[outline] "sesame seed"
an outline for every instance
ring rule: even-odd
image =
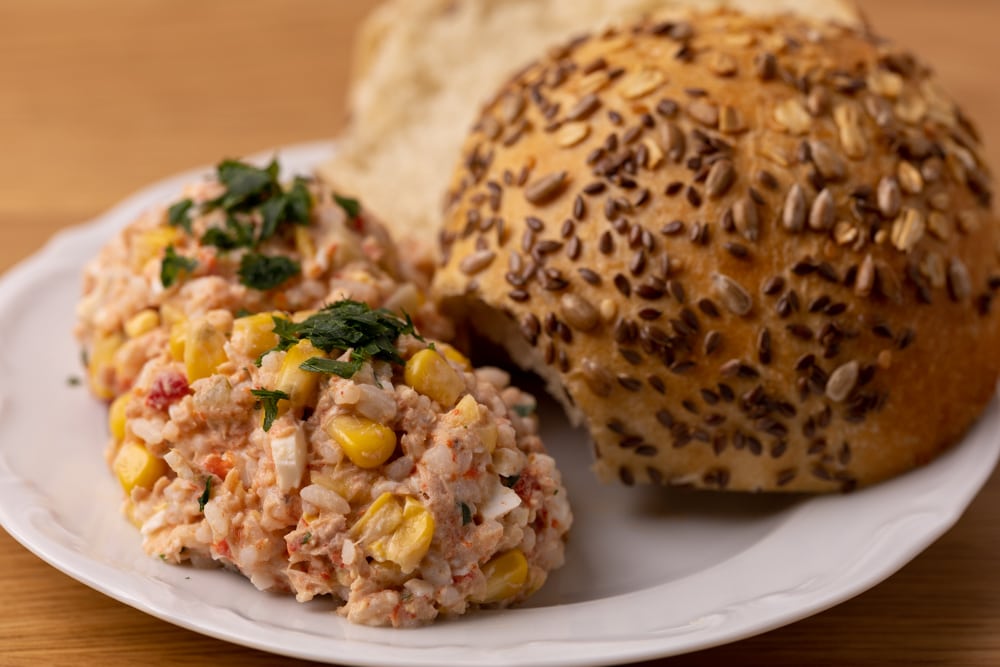
[[[784,288],[785,282],[784,278],[776,275],[768,278],[762,285],[762,293],[768,296],[775,296],[781,293]]]

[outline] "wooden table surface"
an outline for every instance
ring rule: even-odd
[[[332,136],[342,127],[349,52],[357,23],[374,3],[357,0],[86,0],[3,0],[0,13],[0,272],[32,253],[56,230],[91,218],[137,188],[182,169],[283,144]],[[657,663],[675,665],[1000,665],[1000,474],[995,473],[956,527],[885,583],[827,612],[749,640]],[[218,664],[246,666],[285,663],[274,656],[207,638],[162,622],[93,591],[45,564],[0,530],[0,665]],[[984,131],[992,165],[1000,165],[1000,3],[996,0],[868,0],[863,3],[879,31],[922,53]]]

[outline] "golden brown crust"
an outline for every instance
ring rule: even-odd
[[[991,209],[991,182],[974,129],[921,63],[867,33],[788,17],[758,19],[722,12],[583,39],[553,52],[509,81],[483,113],[464,149],[464,160],[453,181],[436,290],[443,299],[462,300],[478,313],[504,313],[520,341],[507,341],[516,359],[545,373],[574,416],[587,424],[598,448],[597,471],[602,478],[744,490],[827,491],[871,483],[924,463],[960,438],[990,399],[1000,368],[1000,320],[990,305],[1000,282],[998,231]],[[493,321],[485,333],[504,338],[502,322]]]

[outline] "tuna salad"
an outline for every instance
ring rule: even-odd
[[[474,369],[463,354],[446,342],[452,328],[422,296],[428,278],[418,262],[402,260],[381,226],[351,201],[308,179],[280,184],[276,163],[263,169],[232,161],[221,164],[215,177],[190,187],[179,202],[148,214],[121,232],[86,269],[77,327],[93,393],[110,402],[108,464],[125,491],[124,512],[140,531],[145,552],[171,563],[223,566],[243,573],[258,589],[292,593],[302,602],[327,594],[343,602],[338,611],[352,622],[405,628],[481,606],[505,606],[528,597],[563,560],[564,539],[573,520],[558,470],[538,439],[533,397],[510,385],[509,375],[494,367]]]

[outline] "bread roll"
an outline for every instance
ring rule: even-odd
[[[786,16],[765,19],[720,12],[581,38],[549,53],[504,84],[476,122],[453,179],[435,291],[471,317],[472,324],[507,347],[514,360],[542,374],[575,422],[587,425],[596,447],[596,471],[601,479],[737,490],[832,491],[873,483],[926,462],[960,438],[991,398],[1000,367],[1000,321],[992,304],[1000,279],[997,221],[991,210],[992,187],[976,130],[921,62],[866,32]]]
[[[506,77],[548,46],[609,20],[634,20],[647,13],[685,6],[735,5],[751,12],[797,11],[809,16],[855,24],[860,21],[857,9],[851,0],[390,0],[379,7],[364,24],[356,50],[349,104],[351,121],[333,159],[321,172],[341,190],[360,196],[366,204],[392,223],[395,234],[431,241],[440,224],[442,201],[452,165],[481,104]]]

